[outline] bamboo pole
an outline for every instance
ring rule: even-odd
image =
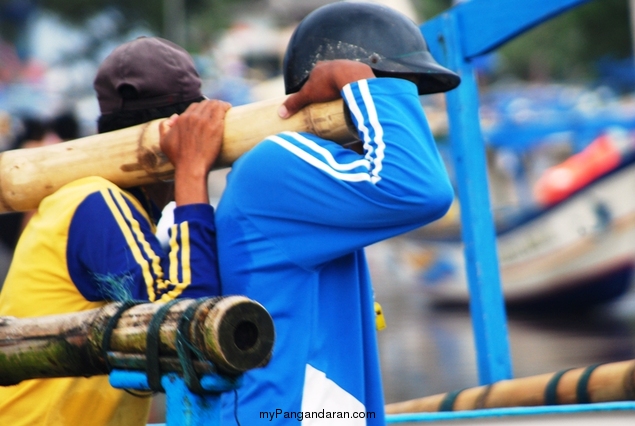
[[[469,388],[456,393],[445,393],[386,405],[386,413],[391,414],[444,411],[449,410],[456,411],[523,406],[534,406],[594,402],[629,401],[635,399],[635,361],[634,360],[573,369],[567,371],[500,381],[488,386]]]
[[[24,380],[39,378],[94,376],[108,373],[108,365],[113,368],[146,370],[145,354],[149,323],[162,305],[158,303],[146,303],[134,306],[125,311],[117,322],[109,342],[103,342],[107,323],[117,311],[122,303],[110,303],[101,308],[75,313],[33,318],[0,317],[0,386],[14,385]],[[231,374],[237,374],[266,364],[270,356],[274,338],[273,323],[268,313],[260,304],[241,295],[206,299],[197,309],[188,327],[189,333],[188,339],[198,353],[215,366],[218,371]],[[176,355],[177,329],[178,323],[184,312],[194,301],[190,299],[183,299],[171,306],[163,321],[158,334],[159,350],[159,359],[162,371],[180,371],[181,367]],[[209,369],[209,364],[196,360],[193,365],[199,370]],[[104,344],[108,345],[107,360],[104,356]]]
[[[173,168],[159,148],[159,123],[163,120],[156,120],[151,122],[121,130],[91,136],[45,147],[7,151],[0,154],[0,212],[21,211],[37,208],[40,201],[67,183],[86,176],[101,176],[122,187],[128,187],[168,180],[173,177]],[[266,137],[284,131],[300,131],[312,133],[337,142],[344,143],[355,139],[347,125],[342,100],[310,105],[285,121],[278,117],[277,110],[285,98],[279,98],[231,108],[226,115],[224,136],[220,155],[213,168],[217,169],[230,166],[235,160]]]

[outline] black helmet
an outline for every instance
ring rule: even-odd
[[[367,64],[375,71],[386,73],[404,73],[417,74],[421,77],[418,84],[419,94],[443,92],[456,88],[460,81],[459,75],[439,65],[431,55],[421,32],[415,23],[405,16],[393,9],[378,4],[353,2],[338,2],[323,6],[310,13],[296,28],[290,40],[283,62],[285,89],[287,94],[297,92],[307,80],[310,73],[318,61],[341,59],[355,60]]]

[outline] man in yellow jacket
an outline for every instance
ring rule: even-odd
[[[43,200],[18,242],[12,264],[0,296],[0,315],[25,318],[81,311],[100,307],[111,301],[138,300],[164,302],[180,297],[194,298],[219,295],[220,291],[217,267],[214,211],[208,200],[207,175],[220,150],[224,117],[229,105],[223,102],[205,100],[200,90],[201,81],[189,54],[177,45],[163,39],[142,37],[118,47],[101,64],[94,82],[101,111],[98,127],[100,133],[140,124],[158,118],[168,118],[162,125],[161,148],[176,168],[174,184],[162,183],[124,190],[100,177],[88,177],[69,183]],[[138,396],[110,387],[107,375],[88,378],[72,378],[28,380],[14,386],[0,387],[0,424],[13,426],[54,425],[145,425],[151,398]],[[175,224],[171,227],[169,249],[164,249],[153,233],[161,210],[171,198],[172,193],[176,202]],[[186,129],[197,128],[196,136]]]

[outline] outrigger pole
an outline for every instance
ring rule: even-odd
[[[386,414],[473,410],[493,408],[521,407],[630,401],[635,400],[635,360],[626,361],[588,366],[589,367],[567,369],[558,372],[500,381],[489,385],[475,387],[386,405]]]
[[[220,373],[234,377],[245,371],[265,365],[269,361],[274,339],[273,322],[267,311],[259,304],[243,296],[229,296],[196,300],[180,299],[165,304],[155,303],[110,303],[101,308],[75,313],[32,318],[0,317],[0,386],[13,385],[27,379],[66,377],[85,377],[107,374],[114,369],[136,370],[147,373],[149,380],[159,380],[163,373],[173,372],[199,376],[210,373]]]
[[[274,340],[273,320],[263,306],[243,296],[196,299],[177,299],[165,304],[128,302],[112,303],[98,309],[76,313],[35,318],[18,319],[11,317],[0,317],[0,385],[11,385],[27,379],[40,378],[89,376],[107,374],[111,385],[117,388],[164,392],[166,396],[166,426],[212,426],[221,424],[221,393],[239,388],[242,372],[265,365],[270,358]]]

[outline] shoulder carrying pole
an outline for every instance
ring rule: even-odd
[[[173,177],[173,167],[161,151],[159,145],[159,123],[163,120],[156,120],[151,122],[129,128],[39,148],[8,151],[0,154],[0,212],[21,211],[35,209],[41,200],[67,183],[88,176],[100,176],[122,187],[128,187],[168,180]],[[237,158],[268,136],[284,131],[299,131],[312,133],[330,140],[342,143],[355,140],[346,123],[342,100],[310,105],[288,119],[283,120],[278,117],[277,110],[285,98],[279,98],[231,108],[226,115],[224,138],[220,156],[213,168],[229,167]]]

